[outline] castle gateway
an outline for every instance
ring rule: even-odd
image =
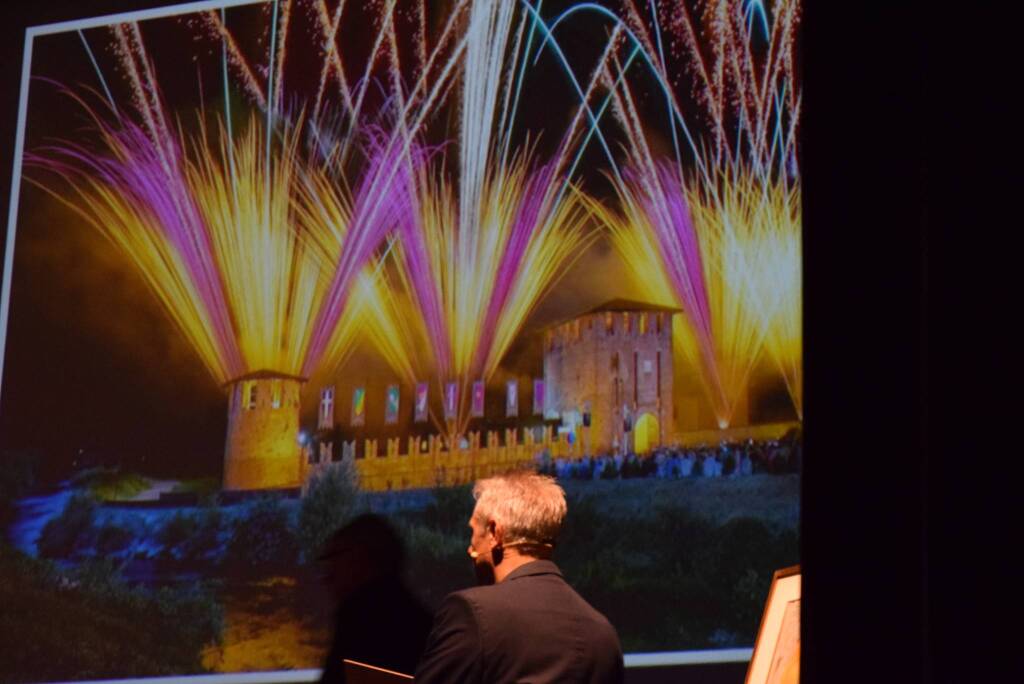
[[[622,450],[643,453],[670,440],[673,433],[673,385],[672,318],[680,309],[626,300],[612,300],[570,320],[551,327],[545,333],[544,344],[545,412],[548,417],[560,416],[564,425],[570,428],[588,453]]]

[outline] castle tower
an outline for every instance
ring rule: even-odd
[[[617,446],[624,451],[644,452],[671,440],[673,433],[673,384],[672,317],[679,309],[625,300],[612,300],[565,322],[553,326],[546,331],[544,343],[545,412],[557,412],[565,423],[577,424],[577,438],[589,453],[610,452]],[[583,416],[589,412],[590,427],[582,425]]]
[[[228,490],[245,490],[296,487],[300,485],[299,395],[303,378],[264,370],[251,373],[232,380],[226,385],[229,390],[228,423],[224,462],[223,489]]]

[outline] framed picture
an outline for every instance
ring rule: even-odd
[[[746,677],[745,684],[798,684],[800,664],[800,626],[801,576],[800,565],[777,570],[774,575]]]

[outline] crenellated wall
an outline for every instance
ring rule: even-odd
[[[384,491],[465,484],[490,475],[534,464],[539,454],[546,451],[554,458],[582,456],[579,444],[571,445],[564,437],[554,434],[551,427],[546,427],[538,441],[528,429],[521,436],[517,430],[468,433],[468,449],[447,450],[444,438],[432,436],[422,441],[410,437],[404,445],[399,438],[382,441],[366,439],[363,457],[355,459],[361,488],[366,491]],[[315,463],[304,462],[302,468],[303,482],[328,465],[328,460]],[[337,458],[351,458],[355,453],[355,442],[333,446]]]

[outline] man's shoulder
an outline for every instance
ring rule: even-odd
[[[443,603],[456,610],[469,610],[477,614],[493,609],[505,610],[516,607],[526,608],[524,602],[528,603],[536,588],[534,584],[537,578],[533,576],[527,576],[488,585],[470,587],[452,592],[445,597]]]
[[[568,648],[593,654],[596,659],[621,657],[621,648],[616,629],[605,616],[592,606],[557,572],[546,572],[544,566],[535,566],[528,571],[497,584],[470,588],[451,593],[446,597],[444,613],[450,619],[474,629],[481,637],[484,650],[499,643],[508,649],[508,639],[525,639],[531,651]]]
[[[537,561],[516,572],[504,581],[497,584],[473,587],[453,592],[444,600],[461,604],[478,615],[496,609],[507,615],[511,612],[526,612],[532,615],[547,608],[558,610],[570,609],[579,616],[607,626],[608,630],[614,630],[607,618],[587,602],[564,578],[557,567],[549,561]]]
[[[487,606],[499,601],[507,592],[508,587],[498,584],[471,587],[448,593],[443,602],[447,604],[458,604],[476,611],[483,606]]]

